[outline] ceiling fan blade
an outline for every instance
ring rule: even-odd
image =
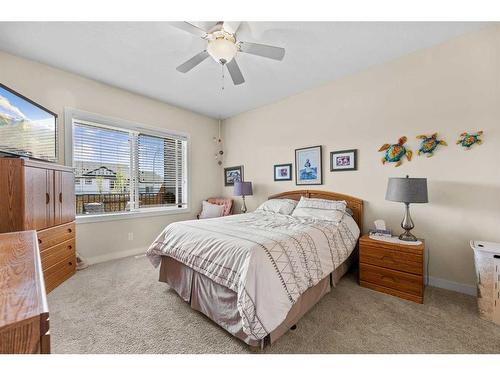
[[[234,84],[237,85],[244,83],[245,81],[240,69],[234,57],[231,61],[226,64],[226,66],[230,74]]]
[[[223,21],[223,26],[222,26],[224,30],[232,34],[235,34],[237,31],[241,23],[236,21],[230,22],[225,21],[224,23]]]
[[[239,44],[241,52],[252,54],[272,59],[281,61],[286,53],[284,48],[266,45],[248,42],[240,42]]]
[[[204,30],[188,22],[170,22],[171,25],[177,28],[199,37],[204,38],[207,36],[207,32]]]
[[[179,71],[179,72],[186,73],[192,69],[203,61],[209,56],[208,51],[204,50],[182,64],[180,65],[175,69]]]

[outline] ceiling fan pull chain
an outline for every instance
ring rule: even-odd
[[[222,101],[223,103],[223,95],[225,87],[224,86],[225,74],[224,69],[224,65],[221,64],[222,78],[221,91],[221,95]]]
[[[221,134],[221,127],[222,115],[219,111],[218,132],[218,137],[217,142],[219,147],[219,151],[216,155],[217,164],[220,166],[223,164],[222,161],[223,152]],[[224,66],[225,65],[221,64],[221,109],[223,104],[224,82],[225,76],[224,73]]]

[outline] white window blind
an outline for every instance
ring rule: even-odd
[[[73,120],[73,164],[75,168],[76,180],[83,179],[86,184],[75,184],[77,214],[84,215],[139,211],[150,208],[182,208],[187,206],[187,140],[168,134],[148,134],[141,130],[120,129]]]
[[[139,200],[139,207],[162,205],[169,205],[182,207],[185,203],[184,187],[186,183],[184,170],[185,160],[185,154],[184,141],[177,139],[138,134],[138,189],[142,199]]]

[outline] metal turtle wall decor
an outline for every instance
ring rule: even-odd
[[[482,140],[480,139],[481,135],[482,137],[483,131],[479,131],[475,133],[472,133],[464,132],[460,134],[460,137],[456,142],[457,145],[461,145],[465,150],[469,150],[474,144],[478,144],[478,145],[482,144]]]
[[[408,137],[404,136],[398,139],[398,143],[394,144],[385,144],[380,147],[379,152],[385,151],[384,157],[382,159],[382,164],[385,164],[386,162],[395,163],[395,167],[399,167],[402,163],[402,159],[405,155],[409,162],[412,157],[412,151],[408,149],[405,145]]]
[[[443,140],[438,140],[437,138],[438,134],[434,132],[431,136],[425,135],[419,135],[415,138],[420,139],[422,139],[419,150],[417,152],[418,155],[424,154],[428,157],[432,157],[434,152],[439,145],[447,146],[447,143]]]

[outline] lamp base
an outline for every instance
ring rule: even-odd
[[[245,196],[242,196],[242,202],[243,200],[242,204],[241,211],[244,215],[247,211],[247,209],[245,200]]]
[[[418,240],[409,230],[406,230],[405,232],[400,235],[399,236],[398,238],[403,241],[414,242]]]
[[[405,203],[405,215],[402,222],[401,221],[401,226],[402,228],[405,232],[400,235],[399,239],[403,241],[413,242],[417,241],[417,238],[409,231],[414,228],[414,224],[410,216],[409,203]]]

